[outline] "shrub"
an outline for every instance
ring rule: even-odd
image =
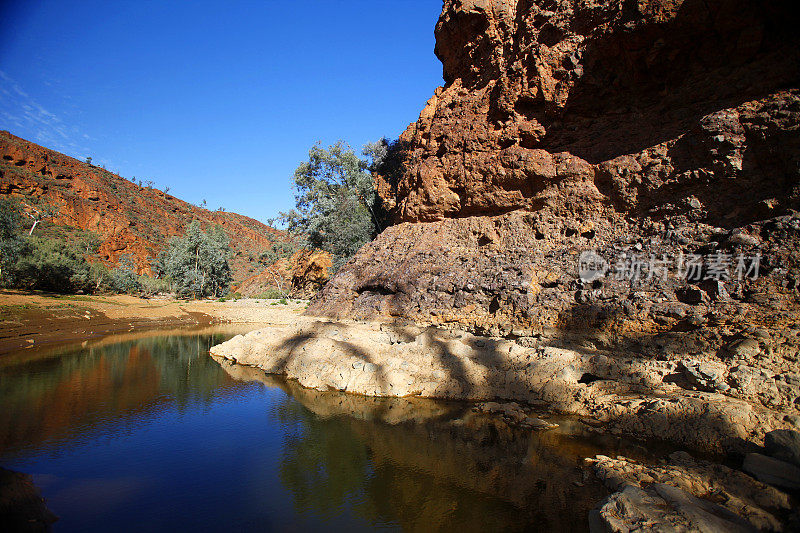
[[[132,293],[140,291],[142,286],[134,268],[133,262],[130,256],[122,256],[118,262],[117,266],[109,271],[107,288],[111,291],[125,293]]]
[[[91,292],[94,288],[91,268],[81,250],[77,250],[73,244],[62,241],[37,237],[27,239],[23,251],[13,267],[12,278],[15,286],[33,290],[42,290],[63,293],[73,293],[79,291]]]
[[[138,277],[138,280],[142,296],[149,297],[161,293],[169,292],[169,286],[166,280],[143,275]]]
[[[269,288],[265,291],[253,297],[259,299],[278,299],[283,297],[283,293],[276,288]]]

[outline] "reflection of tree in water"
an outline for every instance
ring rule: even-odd
[[[330,405],[321,405],[327,401],[341,402],[337,396],[299,388],[289,383],[287,387],[299,402],[287,398],[278,414],[280,420],[292,429],[285,446],[280,471],[281,481],[294,495],[298,513],[312,512],[330,519],[348,508],[374,525],[393,523],[409,530],[575,530],[585,530],[587,513],[606,493],[592,477],[586,482],[579,465],[582,458],[600,451],[590,443],[553,432],[537,433],[512,429],[501,422],[467,410],[455,417],[440,417],[389,424],[380,417],[331,415]],[[322,418],[313,412],[324,412]]]
[[[33,445],[52,439],[68,439],[99,431],[121,418],[133,422],[140,420],[162,406],[175,404],[181,413],[194,404],[209,404],[215,397],[245,387],[230,379],[208,356],[208,347],[225,339],[219,335],[188,335],[155,337],[54,355],[4,368],[0,380],[0,450],[7,452],[22,444]]]
[[[366,447],[354,438],[349,425],[331,420],[320,420],[313,416],[301,405],[288,399],[281,404],[278,413],[279,420],[289,428],[284,448],[284,458],[280,466],[280,477],[283,484],[291,489],[298,513],[312,512],[326,518],[337,516],[346,504],[353,503],[355,498],[361,493],[363,484],[369,473],[369,460]]]

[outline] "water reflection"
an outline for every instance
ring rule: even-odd
[[[565,419],[558,430],[538,433],[511,428],[463,404],[417,399],[371,398],[305,389],[293,382],[271,377],[258,370],[211,359],[207,348],[229,337],[232,333],[180,334],[140,336],[92,344],[80,349],[5,359],[0,364],[0,466],[33,475],[52,511],[60,517],[54,531],[293,530],[370,530],[376,527],[413,531],[450,530],[587,530],[587,513],[605,494],[601,486],[580,466],[583,458],[597,453],[637,455],[637,450],[622,440],[599,441],[581,434],[580,425]]]
[[[584,436],[581,424],[562,418],[560,430],[541,432],[512,428],[500,420],[472,410],[468,405],[413,398],[375,398],[306,389],[294,383],[219,359],[219,363],[236,379],[254,380],[285,390],[287,399],[275,413],[280,422],[297,428],[288,438],[280,464],[280,481],[292,492],[297,513],[314,512],[331,517],[351,502],[357,514],[373,524],[398,524],[408,531],[448,531],[452,530],[511,531],[535,529],[541,531],[581,531],[587,529],[587,514],[607,492],[582,466],[582,459],[598,453],[624,453],[641,457],[647,452],[638,445],[615,439]]]
[[[39,449],[46,445],[63,446],[78,438],[96,438],[102,433],[119,431],[120,427],[151,418],[159,410],[170,404],[182,412],[192,403],[209,404],[214,398],[236,392],[247,387],[243,383],[230,379],[207,355],[209,347],[228,338],[225,334],[202,335],[150,336],[132,341],[108,344],[77,350],[54,351],[14,366],[7,365],[0,372],[0,453],[6,456],[30,448]]]

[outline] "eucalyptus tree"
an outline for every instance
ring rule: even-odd
[[[220,296],[226,292],[232,279],[229,261],[231,254],[229,239],[220,226],[215,226],[208,232],[203,232],[198,221],[194,221],[188,226],[184,237],[173,237],[157,258],[156,270],[171,283],[173,290],[180,295],[200,297],[207,296]]]
[[[294,173],[295,208],[278,216],[291,233],[302,238],[309,247],[321,249],[333,254],[333,268],[337,269],[358,251],[360,247],[371,240],[383,229],[385,217],[374,184],[372,171],[375,161],[369,146],[363,152],[364,158],[357,156],[351,147],[342,141],[338,141],[325,149],[318,143],[309,150],[309,159],[298,166]]]

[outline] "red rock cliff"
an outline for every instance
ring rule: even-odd
[[[686,198],[697,197],[708,219],[734,221],[750,220],[797,206],[796,176],[798,147],[795,132],[798,101],[798,18],[789,2],[670,0],[640,1],[541,1],[468,0],[446,1],[436,29],[436,53],[442,62],[445,84],[429,101],[417,121],[400,138],[410,147],[408,169],[387,195],[399,221],[423,221],[562,206],[571,198],[585,210],[611,205],[621,212],[687,211]]]
[[[405,156],[405,168],[396,179],[383,179],[379,188],[397,223],[368,245],[330,281],[308,311],[335,317],[380,318],[400,317],[433,324],[450,324],[484,333],[555,342],[575,337],[596,347],[618,342],[653,354],[724,351],[759,327],[767,328],[755,345],[775,355],[798,345],[800,293],[800,53],[797,15],[790,2],[669,0],[526,1],[446,0],[436,28],[436,53],[443,63],[444,82],[399,140]],[[707,280],[708,262],[697,281],[683,278],[674,266],[681,254],[763,257],[759,279],[736,279],[731,265],[729,278]],[[668,257],[671,268],[665,277],[607,276],[589,281],[579,276],[578,256],[592,249],[610,263]],[[776,368],[788,363],[776,355]]]

